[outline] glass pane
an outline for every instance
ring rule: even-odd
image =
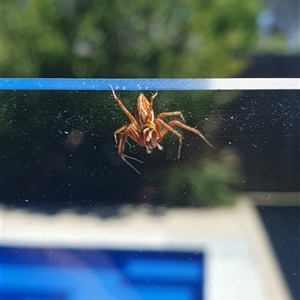
[[[264,89],[257,80],[258,89],[213,87],[180,89],[162,88],[155,97],[153,87],[135,90],[115,89],[115,94],[124,106],[117,102],[108,86],[105,90],[60,89],[55,85],[51,88],[6,89],[1,91],[1,175],[2,235],[1,259],[3,272],[3,299],[94,299],[95,294],[106,299],[164,299],[192,300],[235,299],[240,296],[244,299],[267,299],[265,295],[285,295],[284,279],[280,278],[277,290],[266,292],[269,286],[266,278],[272,273],[271,282],[280,272],[260,224],[253,216],[253,209],[238,195],[257,195],[264,204],[272,202],[273,192],[292,192],[295,211],[299,210],[295,200],[299,195],[299,89]],[[277,252],[283,272],[296,272],[297,260],[291,253],[287,269],[282,252]],[[146,111],[153,96],[153,115]],[[260,208],[261,217],[265,215],[265,208]],[[298,232],[291,228],[291,236]]]

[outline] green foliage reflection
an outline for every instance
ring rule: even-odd
[[[11,0],[3,2],[1,6],[2,26],[2,53],[1,58],[2,76],[13,77],[206,77],[222,77],[235,76],[246,66],[248,54],[256,39],[256,17],[259,7],[259,0],[245,2],[237,0],[191,1],[170,0],[162,1],[157,0],[151,1],[141,0],[128,3],[121,0],[107,1],[33,0],[29,1]]]

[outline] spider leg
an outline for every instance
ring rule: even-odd
[[[160,141],[168,131],[172,132],[174,135],[178,137],[179,141],[178,153],[177,157],[179,160],[181,153],[182,143],[182,139],[183,139],[182,135],[179,133],[173,128],[171,127],[177,126],[194,133],[201,137],[210,147],[214,148],[213,146],[200,131],[185,124],[177,120],[170,121],[168,124],[163,121],[164,120],[158,119],[155,121],[160,124],[163,128],[160,133]]]
[[[155,123],[159,125],[158,127],[162,126],[163,128],[159,135],[159,142],[160,142],[166,133],[170,131],[172,133],[178,138],[179,142],[178,152],[177,159],[179,159],[181,154],[182,142],[183,137],[182,136],[180,133],[173,128],[171,127],[175,125],[176,124],[172,124],[176,121],[172,121],[168,123],[168,124],[164,122],[164,121],[160,119],[156,119]]]
[[[208,145],[214,149],[216,148],[207,140],[207,139],[202,132],[181,122],[177,120],[172,120],[168,125],[172,127],[175,126],[177,126],[194,133],[202,138],[206,143]]]
[[[153,103],[155,98],[158,94],[158,91],[155,91],[157,92],[153,95],[151,97],[149,101],[149,111],[151,111],[153,106]]]
[[[132,145],[128,140],[127,138],[126,143],[127,144],[131,147]],[[117,144],[116,142],[115,147],[118,148],[118,143]],[[123,133],[120,133],[120,135],[123,135]]]
[[[163,147],[159,144],[157,143],[156,145],[159,150],[163,150]]]
[[[132,168],[139,174],[141,173],[127,160],[127,158],[130,159],[143,163],[143,162],[135,158],[124,154],[125,144],[127,141],[128,137],[132,138],[135,141],[139,144],[140,144],[139,139],[139,134],[134,125],[130,124],[129,125],[125,125],[125,129],[123,129],[123,132],[121,137],[120,138],[118,146],[118,153],[124,162],[126,163]],[[120,129],[124,127],[124,126],[120,128]]]
[[[121,154],[119,153],[120,156],[123,161],[127,164],[134,170],[139,174],[141,174],[127,159],[127,158],[130,159],[135,160],[141,163],[143,163],[143,162],[133,157],[126,155],[122,152]],[[124,136],[122,136],[120,140],[120,144],[122,141],[123,139],[124,141]],[[118,152],[120,152],[119,150]],[[120,146],[119,147],[120,149]]]
[[[122,132],[120,132],[118,133],[115,135],[114,134],[115,143],[116,141],[115,147],[119,147],[118,146],[117,134],[119,134],[121,136],[123,136],[124,133]],[[132,145],[128,140],[127,138],[126,142],[129,146],[133,146]]]
[[[161,118],[173,116],[178,116],[186,123],[185,119],[181,111],[177,111],[173,112],[165,112],[158,114],[156,118],[159,118],[157,119]]]
[[[114,132],[114,137],[116,145],[117,146],[118,146],[118,142],[117,135],[119,134],[123,134],[123,130],[124,132],[128,126],[129,125],[125,125],[115,131]]]
[[[138,162],[142,163],[144,162],[140,160],[134,157],[133,157],[123,154],[123,157],[134,160]]]
[[[110,86],[110,87],[112,91],[114,98],[117,103],[124,112],[131,122],[131,123],[136,124],[137,124],[137,123],[133,115],[129,112],[125,106],[121,101],[116,95],[111,85]]]

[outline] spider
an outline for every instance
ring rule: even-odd
[[[142,163],[143,162],[133,157],[124,154],[125,147],[128,137],[132,139],[142,147],[146,147],[146,151],[149,155],[152,149],[157,148],[161,151],[163,148],[160,143],[165,135],[169,132],[173,133],[178,138],[179,142],[177,157],[178,160],[181,154],[182,142],[183,136],[172,127],[176,126],[192,132],[199,136],[210,146],[214,148],[206,138],[200,131],[185,124],[185,120],[181,111],[167,112],[163,112],[154,117],[153,104],[155,98],[158,94],[158,92],[151,96],[150,101],[141,93],[137,99],[134,116],[129,112],[122,102],[116,95],[114,90],[111,85],[110,85],[114,98],[117,103],[129,119],[131,123],[125,125],[115,131],[114,132],[114,138],[118,149],[118,153],[124,162],[126,163],[138,173],[141,173],[127,160],[130,159]],[[167,123],[163,119],[164,117],[179,116],[184,123],[178,120],[173,120]]]

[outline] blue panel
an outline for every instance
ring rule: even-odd
[[[141,278],[158,278],[162,280],[175,281],[198,281],[201,277],[203,272],[202,267],[204,266],[198,264],[194,261],[163,259],[153,259],[143,260],[138,258],[134,258],[129,260],[125,266],[125,272],[132,277]]]
[[[142,285],[135,287],[136,291],[141,295],[143,295],[143,300],[158,300],[162,299],[182,300],[186,300],[195,299],[194,292],[192,288],[192,287],[176,285],[164,286],[159,286],[155,288],[154,288],[150,285]]]
[[[202,253],[176,252],[102,250],[47,249],[1,247],[2,283],[1,300],[76,300],[113,299],[149,300],[160,299],[187,300],[203,300],[203,290],[204,258]]]

